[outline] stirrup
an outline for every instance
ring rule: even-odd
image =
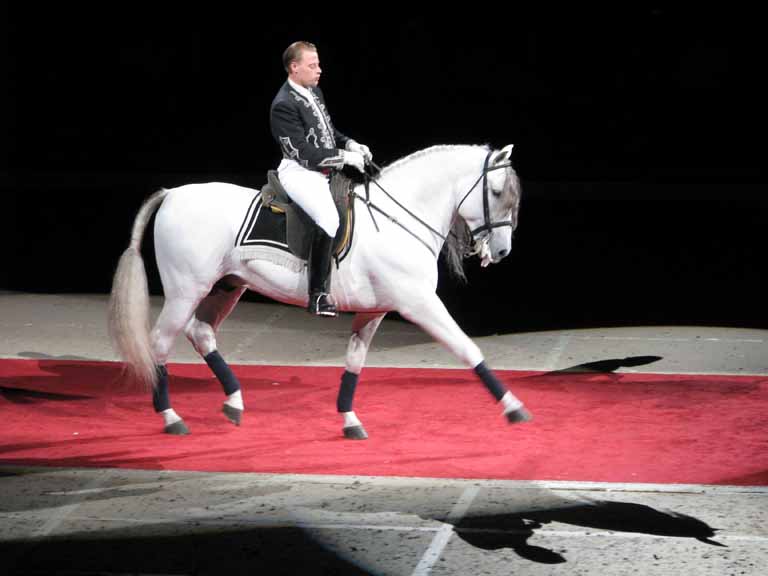
[[[329,294],[323,292],[319,292],[310,295],[309,302],[307,309],[310,313],[320,316],[324,316],[333,317],[337,316],[337,310],[333,301]]]

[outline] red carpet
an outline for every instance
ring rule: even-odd
[[[341,421],[334,408],[341,368],[332,367],[234,366],[243,384],[246,409],[242,427],[233,427],[220,412],[224,394],[204,364],[170,366],[172,405],[183,416],[193,434],[180,438],[161,434],[161,419],[153,412],[149,395],[119,384],[119,366],[113,363],[61,361],[0,360],[0,463],[57,466],[323,474],[752,485],[768,485],[768,377],[571,373],[546,374],[498,370],[498,375],[529,407],[536,418],[530,423],[509,427],[486,391],[469,370],[366,368],[359,384],[355,408],[371,438],[366,441],[348,441],[341,438]]]

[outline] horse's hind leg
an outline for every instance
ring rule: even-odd
[[[161,414],[164,420],[165,432],[171,434],[188,434],[189,430],[180,416],[172,409],[169,394],[169,382],[166,364],[176,338],[191,317],[201,298],[189,297],[167,298],[151,333],[152,348],[157,365],[158,380],[153,392],[153,405],[156,412]]]
[[[230,313],[246,289],[238,284],[226,281],[219,282],[207,296],[201,302],[194,314],[185,327],[185,334],[196,350],[204,359],[222,385],[226,398],[222,409],[227,418],[239,427],[244,408],[240,383],[217,349],[217,344],[215,334],[221,324]]]
[[[503,412],[510,423],[525,422],[532,418],[521,401],[512,394],[486,365],[481,351],[461,329],[452,317],[436,294],[427,292],[419,297],[411,291],[412,297],[399,311],[405,318],[422,328],[474,371],[494,398],[503,406]]]
[[[357,313],[353,321],[353,333],[350,339],[347,350],[345,371],[342,377],[337,403],[337,410],[344,416],[344,424],[343,431],[344,437],[354,439],[367,439],[367,433],[352,409],[355,390],[357,385],[359,375],[363,367],[371,341],[385,314],[381,313]]]

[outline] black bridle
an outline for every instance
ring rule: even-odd
[[[506,221],[492,222],[490,215],[488,177],[488,173],[495,170],[511,167],[512,165],[511,161],[496,165],[489,168],[489,163],[493,152],[491,149],[485,158],[483,171],[481,175],[470,188],[468,192],[463,197],[457,208],[457,213],[461,206],[482,178],[483,182],[483,209],[484,223],[473,229],[469,229],[469,233],[474,250],[470,255],[479,251],[479,247],[476,246],[480,239],[476,239],[476,234],[487,231],[489,238],[492,233],[494,228],[509,226],[514,227],[512,219]]]
[[[489,167],[490,159],[494,150],[490,150],[485,159],[482,173],[462,198],[457,207],[456,214],[480,181],[483,180],[483,208],[484,222],[481,226],[471,229],[467,226],[473,249],[465,253],[465,257],[478,253],[481,249],[480,242],[484,239],[489,239],[494,229],[506,226],[515,227],[512,219],[506,221],[492,222],[490,217],[488,173],[495,170],[512,167],[511,161]],[[376,177],[371,177],[366,171],[364,181],[366,195],[363,197],[353,192],[353,196],[363,201],[366,205],[375,227],[379,232],[379,229],[373,214],[373,210],[378,212],[413,236],[423,244],[436,256],[432,247],[425,241],[392,216],[374,204],[370,199],[370,183],[373,182],[385,195],[410,216],[432,233],[445,242],[448,238],[412,212],[384,189],[378,182]],[[382,169],[372,161],[366,162],[375,169],[377,173],[381,173]],[[476,234],[488,231],[487,235],[477,239]],[[455,236],[454,232],[450,233]]]

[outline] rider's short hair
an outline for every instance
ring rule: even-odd
[[[283,54],[283,64],[286,72],[290,73],[290,64],[301,59],[303,51],[310,51],[317,52],[317,49],[315,45],[309,42],[303,41],[297,41],[288,46],[288,47]]]

